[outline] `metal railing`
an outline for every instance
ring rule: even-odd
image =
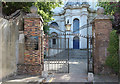
[[[54,48],[53,44],[49,41],[53,39],[52,37],[46,37],[46,42],[44,43],[46,43],[45,47],[46,45],[45,52],[44,63],[44,67],[47,71],[53,73],[51,72],[56,73],[69,73],[69,39],[67,38],[61,38],[57,37],[56,40],[56,47]],[[65,39],[67,40],[67,42],[68,46],[66,48],[65,46],[67,45],[63,44]],[[48,45],[51,44],[53,45]]]

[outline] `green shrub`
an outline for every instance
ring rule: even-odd
[[[113,30],[110,34],[110,39],[108,49],[109,55],[106,60],[106,65],[110,67],[117,73],[118,73],[119,69],[119,53],[118,55],[119,47],[119,39],[117,33],[116,35],[116,30]]]

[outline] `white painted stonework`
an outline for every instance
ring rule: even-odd
[[[52,11],[54,11],[54,16],[53,17],[54,19],[53,21],[49,22],[49,25],[50,25],[50,30],[49,33],[52,35],[53,33],[56,33],[58,37],[62,37],[62,38],[65,38],[65,35],[59,35],[65,33],[66,28],[65,28],[65,24],[67,24],[67,23],[71,24],[71,29],[70,30],[71,32],[68,32],[68,31],[66,33],[70,33],[73,34],[74,32],[73,32],[73,22],[75,19],[79,20],[79,28],[82,27],[83,25],[89,24],[94,18],[96,16],[96,9],[97,9],[97,7],[95,7],[97,3],[96,2],[65,2],[64,6],[63,7],[58,7]],[[84,29],[78,30],[80,32],[77,34],[75,33],[75,35],[66,35],[66,38],[69,38],[69,47],[70,49],[73,49],[73,47],[74,45],[73,45],[73,39],[74,39],[74,37],[78,35],[79,38],[79,49],[86,49],[87,48],[87,39],[80,36],[81,34],[82,36],[87,36],[87,28],[84,28]],[[89,35],[92,35],[92,26],[89,26],[89,31],[88,31],[89,32]],[[57,23],[58,26],[55,26],[53,27],[53,26],[51,26],[52,25],[52,23]],[[62,41],[64,43],[65,41]],[[52,42],[51,42],[51,45],[52,45]],[[67,43],[66,43],[66,46],[67,46]],[[80,35],[78,35],[79,33]],[[59,46],[61,46],[58,44]]]
[[[88,73],[88,82],[93,82],[94,78],[94,77],[93,73]]]

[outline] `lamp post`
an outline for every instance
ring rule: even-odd
[[[65,25],[66,29],[66,31],[70,31],[71,26],[72,25],[68,23],[68,24]]]
[[[66,48],[66,31],[70,31],[71,26],[72,25],[68,23],[64,26],[66,27],[65,34],[65,50]],[[69,43],[68,45],[69,48]],[[68,41],[69,42],[69,38]]]
[[[70,33],[71,23],[70,25],[69,23],[64,26],[66,27],[65,34],[65,49],[66,47],[66,31],[69,31]],[[68,62],[69,60],[69,37],[68,39]],[[69,64],[68,66],[68,72],[69,70]]]

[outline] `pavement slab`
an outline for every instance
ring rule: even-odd
[[[70,59],[69,62],[69,67],[70,65],[69,71],[70,69],[69,73],[65,73],[57,74],[59,73],[54,74],[53,81],[51,82],[87,82],[87,70],[86,72],[87,68],[87,62],[86,61],[88,60],[84,59]]]
[[[3,84],[38,84],[42,82],[43,82],[44,78],[39,76],[32,76],[22,75],[18,75],[16,76],[12,77],[14,76],[8,78],[1,83]]]

